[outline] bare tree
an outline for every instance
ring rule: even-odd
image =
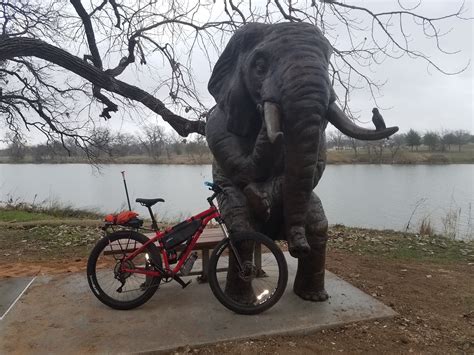
[[[411,147],[411,151],[413,151],[413,148],[416,147],[417,152],[418,150],[418,148],[421,144],[422,139],[420,134],[416,131],[412,129],[411,128],[405,136],[405,143],[409,146]]]
[[[204,136],[198,135],[195,139],[188,141],[187,142],[185,148],[186,153],[187,153],[194,162],[202,162],[203,155],[207,153],[210,153],[207,143]],[[196,161],[195,155],[197,155],[198,159]]]
[[[16,163],[21,161],[25,158],[26,152],[25,142],[22,137],[14,132],[9,132],[11,133],[7,133],[3,141],[9,144],[7,149],[9,157],[12,162]]]
[[[361,141],[357,140],[353,138],[349,138],[349,143],[354,152],[354,156],[357,157],[358,153],[358,148],[360,148],[362,146]]]
[[[271,22],[288,21],[308,22],[320,27],[333,46],[334,55],[331,64],[331,73],[334,84],[342,90],[341,101],[345,110],[352,90],[359,87],[361,82],[370,90],[374,98],[382,83],[375,82],[372,78],[373,67],[388,57],[395,58],[406,56],[422,60],[445,74],[454,74],[465,68],[459,68],[451,73],[441,67],[413,41],[405,26],[408,21],[414,21],[422,35],[442,54],[451,54],[442,48],[443,24],[449,19],[463,19],[464,5],[453,6],[453,12],[434,18],[424,15],[421,0],[411,7],[405,6],[401,0],[385,6],[388,10],[380,11],[376,2],[361,6],[330,0],[303,2],[268,0],[263,7],[254,6],[251,2],[226,0],[210,2],[191,0],[160,2],[145,0],[68,0],[0,0],[0,115],[9,129],[19,134],[24,129],[36,128],[48,138],[64,142],[68,138],[86,149],[93,143],[90,139],[91,126],[96,114],[108,120],[121,107],[129,111],[138,110],[159,115],[183,138],[192,133],[204,134],[204,117],[208,108],[202,104],[194,84],[192,71],[193,53],[200,51],[210,59],[211,53],[220,51],[226,39],[236,28],[249,21]],[[139,71],[137,64],[145,65],[156,78],[156,87],[149,88],[130,83],[126,79]]]
[[[100,116],[108,120],[112,113],[118,111],[119,104],[130,107],[131,101],[136,101],[158,114],[181,135],[185,136],[193,132],[204,133],[204,122],[200,120],[189,120],[171,111],[164,102],[147,91],[117,78],[139,57],[140,64],[147,64],[147,56],[156,56],[155,60],[162,59],[169,73],[154,90],[167,89],[171,104],[180,104],[200,119],[205,110],[196,94],[189,69],[177,60],[174,47],[166,41],[180,33],[183,38],[189,36],[196,42],[214,43],[209,29],[221,27],[226,21],[219,23],[206,22],[201,25],[193,19],[193,12],[199,8],[199,2],[193,7],[182,7],[176,2],[170,2],[167,8],[150,1],[138,0],[132,6],[125,1],[98,1],[85,4],[79,0],[69,0],[69,6],[60,0],[26,2],[7,0],[0,2],[2,24],[0,36],[0,80],[9,90],[2,90],[0,97],[0,111],[11,131],[20,132],[22,127],[39,129],[49,139],[72,137],[76,139],[78,144],[91,145],[87,128],[89,122],[79,119],[77,114],[86,108],[79,105],[88,101],[93,104],[88,110],[96,110],[95,103],[102,105]],[[71,79],[70,72],[86,80]],[[34,114],[39,119],[31,119],[30,114]],[[105,63],[116,63],[107,67]],[[62,77],[62,82],[58,82],[58,77]],[[175,44],[181,41],[176,39]]]
[[[139,153],[136,148],[134,151],[134,149],[136,146],[137,138],[130,134],[124,133],[118,133],[113,136],[112,141],[112,154],[115,156],[125,156]]]
[[[440,135],[441,137],[441,142],[443,151],[447,149],[449,152],[451,149],[451,145],[457,144],[456,143],[456,138],[453,132],[447,131],[443,130]]]
[[[374,141],[372,147],[375,152],[378,159],[377,162],[380,164],[382,164],[383,160],[383,153],[385,146],[385,142],[384,140],[380,140],[378,141]]]
[[[111,131],[107,128],[103,127],[95,127],[90,134],[90,145],[91,143],[90,151],[94,153],[94,156],[99,157],[103,151],[109,156],[113,155],[111,151],[112,145],[112,141],[113,139]]]
[[[395,161],[395,159],[401,148],[404,145],[405,141],[405,135],[403,134],[394,134],[388,141],[387,146],[390,151],[391,155],[391,163],[393,164]]]
[[[155,125],[150,126],[145,126],[143,129],[143,137],[139,137],[142,144],[148,155],[155,160],[157,160],[165,149],[166,143],[166,134],[162,127]]]
[[[423,137],[423,144],[427,146],[428,146],[429,150],[432,151],[436,150],[440,142],[440,137],[437,132],[429,131],[425,133],[425,134]]]
[[[462,130],[455,130],[457,131],[453,132],[455,140],[454,141],[458,146],[458,151],[461,152],[461,147],[466,144],[469,143],[471,136],[468,131]]]
[[[183,139],[183,138],[174,133],[173,133],[168,136],[167,144],[168,158],[169,158],[171,152],[177,155],[181,155],[184,153],[187,142],[187,139]]]
[[[336,149],[341,150],[343,149],[344,145],[345,135],[341,132],[338,130],[333,131],[329,132],[328,137],[328,142],[332,145],[336,147]]]

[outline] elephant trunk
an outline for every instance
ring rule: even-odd
[[[291,254],[296,257],[304,257],[309,253],[310,249],[306,239],[305,226],[311,193],[314,188],[314,182],[317,169],[318,157],[320,146],[321,117],[316,114],[309,114],[307,118],[291,130],[285,130],[285,164],[283,192],[285,228],[285,232],[289,245],[289,249]]]
[[[306,218],[307,205],[311,193],[314,187],[313,183],[318,159],[320,130],[315,118],[313,122],[306,124],[299,132],[289,133],[285,135],[285,170],[284,201],[287,206],[285,214],[288,227],[304,225]]]
[[[322,76],[314,75],[306,75],[306,79],[300,78],[299,83],[288,82],[289,86],[284,88],[282,101],[285,160],[283,193],[285,228],[285,233],[288,241],[290,253],[296,257],[304,257],[311,251],[306,239],[305,227],[310,199],[314,186],[315,176],[317,172],[319,151],[323,132],[326,125],[325,115],[329,99],[329,93],[330,87],[321,80]]]
[[[309,254],[310,247],[306,239],[305,227],[310,200],[317,174],[319,150],[324,136],[323,132],[327,124],[326,115],[330,97],[331,88],[325,65],[321,65],[321,61],[311,48],[305,46],[299,57],[304,59],[300,62],[288,61],[286,66],[282,67],[280,74],[281,81],[276,85],[280,98],[278,104],[281,109],[281,128],[284,135],[283,144],[285,155],[284,161],[283,198],[284,203],[283,210],[285,225],[285,234],[288,242],[290,254],[295,257],[303,257]],[[269,125],[265,114],[266,124],[270,141],[272,133],[268,130]],[[266,114],[269,110],[264,110]]]

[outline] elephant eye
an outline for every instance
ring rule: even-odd
[[[255,60],[255,70],[258,75],[262,75],[265,74],[268,68],[267,61],[263,58],[261,57]]]

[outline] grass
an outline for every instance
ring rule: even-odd
[[[0,228],[0,257],[5,261],[9,260],[13,262],[24,261],[43,261],[60,260],[74,258],[87,257],[96,241],[103,235],[98,227],[61,225],[57,226],[37,225],[39,226],[25,227],[11,226],[7,228]]]
[[[328,247],[358,255],[368,255],[389,260],[409,260],[424,261],[441,264],[457,262],[468,263],[474,263],[474,241],[468,242],[459,241],[437,236],[423,236],[416,234],[399,232],[387,230],[382,231],[347,227],[338,225],[330,228]],[[4,260],[17,261],[62,259],[72,257],[86,257],[98,239],[102,237],[103,233],[98,225],[78,225],[82,221],[77,218],[77,225],[67,224],[49,225],[45,224],[23,225],[15,223],[4,225],[0,230],[0,255]]]
[[[23,203],[14,204],[7,204],[0,208],[0,223],[4,223],[0,229],[0,256],[6,257],[13,260],[21,260],[25,258],[29,260],[61,259],[68,256],[75,257],[82,257],[86,256],[97,240],[103,235],[99,227],[102,216],[94,212],[75,209],[69,206],[61,206],[57,204],[51,204],[47,206],[30,205]],[[339,249],[361,255],[371,255],[388,259],[428,261],[438,263],[461,262],[474,263],[474,241],[469,242],[453,240],[451,236],[435,236],[427,219],[419,229],[417,234],[387,230],[376,230],[346,227],[341,225],[332,226],[329,231],[329,248]],[[94,224],[89,220],[94,219]],[[169,225],[174,223],[164,223]]]
[[[12,202],[11,200],[0,206],[0,221],[5,222],[28,222],[46,220],[75,219],[96,219],[101,217],[101,214],[95,211],[84,210],[61,204],[56,202],[40,204],[33,204],[21,202]]]
[[[335,249],[341,249],[362,255],[372,255],[389,259],[408,260],[415,260],[428,261],[438,263],[463,262],[474,263],[474,241],[461,241],[449,239],[443,236],[432,236],[386,230],[382,231],[340,226],[335,226],[330,229],[330,236],[329,247]]]
[[[422,236],[435,236],[435,233],[430,220],[428,217],[426,217],[422,219],[421,224],[419,228],[419,234]]]
[[[165,154],[155,158],[150,157],[146,155],[132,155],[112,157],[105,155],[98,157],[95,162],[99,164],[169,164],[192,165],[212,164],[212,156],[210,152],[202,155],[178,154],[171,154],[169,157]],[[57,156],[39,161],[35,160],[33,156],[27,155],[20,161],[12,161],[9,156],[0,156],[0,164],[89,164],[92,162],[86,158],[88,157],[79,157]]]
[[[16,210],[0,209],[0,221],[5,222],[24,222],[37,221],[55,219],[59,219],[59,217],[53,216],[46,213],[29,211],[21,210]]]

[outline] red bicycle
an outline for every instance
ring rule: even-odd
[[[164,231],[160,231],[151,207],[158,202],[165,202],[161,199],[136,199],[137,202],[148,208],[155,237],[149,238],[140,232],[142,221],[135,219],[129,222],[130,229],[108,232],[96,245],[89,256],[87,268],[87,277],[91,290],[100,301],[113,308],[123,310],[135,308],[143,304],[153,296],[162,282],[177,281],[184,289],[191,281],[185,282],[182,277],[188,275],[198,254],[192,250],[210,220],[216,220],[222,229],[225,238],[214,249],[209,261],[208,277],[211,290],[216,297],[224,306],[237,313],[244,314],[257,314],[269,309],[280,299],[286,287],[288,275],[286,260],[281,250],[271,239],[260,233],[229,233],[213,200],[224,191],[216,184],[207,182],[205,183],[213,193],[207,200],[210,208]]]

